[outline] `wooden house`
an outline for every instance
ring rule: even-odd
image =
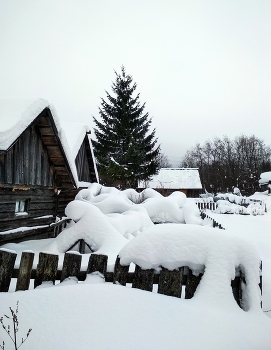
[[[150,181],[143,181],[139,182],[138,187],[139,190],[142,190],[146,188],[150,188],[154,189],[159,192],[165,196],[169,195],[175,191],[180,191],[186,194],[187,197],[199,197],[199,195],[202,191],[202,186],[200,178],[198,168],[161,168],[158,174],[151,177]]]
[[[62,128],[64,131],[70,151],[72,161],[75,165],[77,176],[77,185],[74,190],[66,189],[61,190],[58,196],[58,215],[63,217],[65,208],[68,203],[73,200],[78,191],[83,188],[87,188],[91,183],[95,182],[99,182],[99,179],[94,156],[93,151],[90,135],[91,134],[90,129],[87,125],[79,123],[70,122],[61,123]]]
[[[10,229],[13,239],[24,240],[38,237],[42,238],[50,236],[53,230],[48,227],[55,221],[56,217],[64,214],[64,208],[75,193],[79,186],[78,177],[90,181],[99,180],[93,175],[94,159],[87,145],[81,147],[84,148],[76,160],[72,157],[67,139],[53,108],[48,102],[42,99],[31,101],[0,100],[0,227],[0,244],[9,240]],[[90,163],[91,156],[93,164],[87,165],[90,175],[86,178],[87,170],[84,164],[85,156]],[[59,202],[59,196],[61,192],[70,193],[71,194]]]
[[[260,174],[260,177],[259,184],[261,192],[268,191],[268,193],[271,193],[271,171],[267,172],[265,172]]]

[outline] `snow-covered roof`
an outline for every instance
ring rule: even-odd
[[[54,107],[46,100],[40,98],[35,100],[27,99],[0,99],[0,150],[8,150],[22,133],[39,115],[46,107],[50,110],[58,135],[74,180],[76,184],[78,184],[78,180],[76,168],[70,150],[65,133],[61,126]]]
[[[265,172],[261,174],[260,173],[260,177],[259,184],[265,184],[269,182],[270,180],[271,182],[271,171],[267,172]]]
[[[93,164],[96,177],[97,181],[99,179],[93,149],[90,134],[89,136],[90,131],[90,127],[89,126],[82,123],[70,122],[62,122],[61,125],[65,133],[70,150],[73,161],[75,161],[75,159],[81,146],[86,135],[87,134],[88,139],[91,152],[92,156]],[[80,187],[81,182],[80,181],[79,186]]]
[[[166,189],[202,189],[202,185],[200,180],[199,173],[197,168],[161,168],[158,174],[153,176],[149,181],[140,181],[138,187],[140,188],[144,188],[148,187],[157,189],[161,188]]]
[[[90,131],[90,128],[86,125],[82,123],[70,122],[62,122],[61,125],[65,133],[69,146],[71,153],[72,158],[75,160],[76,157],[80,148],[85,137],[86,133]]]

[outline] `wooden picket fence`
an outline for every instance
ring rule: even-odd
[[[215,211],[217,207],[217,204],[214,202],[198,202],[196,203],[199,209],[202,210],[209,209],[207,210]]]
[[[215,220],[209,216],[203,211],[202,212],[201,210],[200,215],[203,220],[210,220],[208,221],[212,222],[212,227],[216,228],[217,226],[220,230],[221,229],[225,230],[225,228]]]
[[[133,288],[149,291],[153,291],[154,284],[158,285],[157,293],[179,298],[184,297],[188,299],[192,298],[202,278],[202,273],[195,277],[187,266],[182,266],[172,271],[162,267],[160,273],[155,273],[154,269],[142,269],[136,264],[134,272],[129,272],[129,266],[124,266],[120,264],[120,258],[117,257],[113,273],[107,271],[107,263],[108,257],[105,255],[91,254],[89,259],[88,266],[86,271],[81,271],[81,265],[82,255],[76,252],[67,252],[64,257],[62,270],[58,270],[58,264],[59,256],[57,255],[39,252],[39,260],[36,269],[32,269],[34,258],[34,252],[22,252],[19,269],[14,268],[17,253],[0,248],[0,292],[8,292],[12,278],[17,279],[16,287],[16,291],[29,290],[30,280],[34,279],[34,288],[38,287],[44,282],[50,282],[63,281],[69,277],[75,277],[80,281],[84,281],[88,274],[99,272],[104,276],[105,281],[125,286],[127,283],[131,283]],[[241,308],[242,291],[241,283],[245,283],[245,276],[240,267],[236,271],[236,277],[231,283],[234,298]],[[184,291],[183,286],[185,286],[185,296],[181,296]]]

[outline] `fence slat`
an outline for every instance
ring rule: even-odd
[[[125,286],[127,282],[128,273],[129,269],[129,265],[127,266],[122,266],[120,263],[120,258],[121,257],[117,256],[114,269],[114,276],[113,283],[115,284],[119,284]]]
[[[33,267],[34,253],[32,252],[23,252],[21,256],[21,259],[19,268],[19,272],[16,285],[16,291],[21,290],[28,290],[30,282],[32,267]]]
[[[158,293],[170,296],[172,296],[180,298],[181,296],[182,286],[182,282],[184,270],[184,267],[171,271],[165,268],[162,268],[160,275],[158,286]]]
[[[154,269],[147,269],[145,270],[141,269],[137,264],[136,266],[134,275],[134,279],[132,284],[132,288],[135,288],[144,290],[148,291],[152,291],[153,287],[154,271]]]
[[[95,272],[97,272],[97,271],[101,273],[105,276],[106,270],[107,270],[107,266],[108,256],[106,255],[91,254],[89,260],[87,271],[87,274]]]
[[[14,252],[9,251],[5,250],[0,250],[0,292],[8,292],[11,280],[15,262],[17,254]]]
[[[81,266],[82,256],[79,254],[71,252],[67,252],[64,256],[63,266],[61,276],[60,282],[61,282],[67,278],[73,276],[75,276],[78,280],[79,278],[80,270]]]
[[[193,297],[196,290],[200,282],[203,275],[203,274],[200,273],[198,276],[193,275],[192,270],[188,269],[188,273],[187,277],[185,293],[185,299],[190,299]]]
[[[41,252],[40,254],[39,252],[39,260],[36,271],[36,277],[34,283],[34,288],[35,288],[43,283],[42,282],[48,281],[52,281],[55,285],[56,273],[57,275],[58,259],[59,259],[58,255],[50,254]]]

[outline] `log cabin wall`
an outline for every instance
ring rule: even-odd
[[[55,221],[56,203],[56,194],[54,188],[32,188],[25,186],[0,187],[0,232],[21,227],[29,227],[47,225]],[[16,202],[26,204],[23,212],[16,212]]]

